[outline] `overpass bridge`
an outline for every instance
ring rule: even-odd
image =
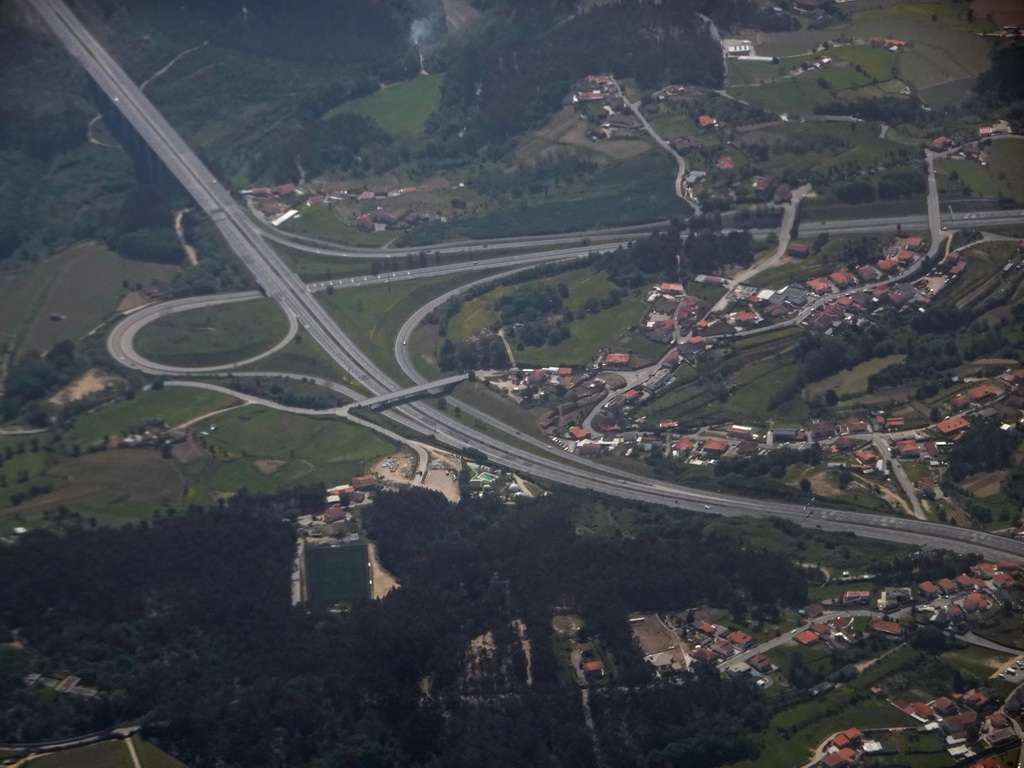
[[[375,409],[381,409],[425,395],[435,390],[441,390],[447,387],[460,383],[468,378],[468,374],[459,374],[380,395],[368,398],[352,403],[350,407],[367,407]]]

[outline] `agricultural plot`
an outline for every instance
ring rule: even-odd
[[[346,111],[361,114],[374,120],[387,132],[393,135],[406,134],[416,134],[422,131],[430,115],[436,110],[440,97],[440,91],[443,75],[436,74],[419,77],[383,88],[375,93],[346,103],[327,113],[325,119]]]
[[[46,351],[59,341],[79,338],[94,329],[115,311],[124,297],[138,286],[147,286],[154,282],[166,282],[173,278],[177,268],[173,266],[134,261],[122,258],[98,243],[84,242],[20,272],[4,276],[0,281],[0,338],[8,343],[24,342],[22,349]]]
[[[495,273],[478,273],[474,272],[453,275],[372,285],[338,291],[331,295],[321,294],[319,298],[322,304],[341,325],[356,344],[375,359],[389,374],[401,380],[406,380],[392,353],[394,340],[401,326],[414,310],[434,298],[452,289]]]
[[[214,452],[213,457],[189,464],[184,468],[190,483],[189,500],[201,503],[244,487],[254,491],[269,491],[298,482],[337,484],[364,473],[373,462],[393,451],[393,446],[371,431],[331,418],[317,418],[292,414],[261,406],[249,406],[198,422],[194,429],[208,433],[204,439]]]
[[[289,327],[287,317],[271,299],[262,298],[251,301],[233,303],[171,314],[145,326],[135,337],[135,348],[143,357],[161,364],[190,367],[223,365],[253,357],[272,347],[284,337]]]
[[[992,141],[988,151],[987,165],[983,166],[978,163],[958,158],[941,159],[937,168],[942,174],[940,181],[943,192],[957,198],[962,197],[961,186],[970,188],[970,196],[990,198],[999,194],[1024,202],[1024,141],[1012,139]]]
[[[279,227],[282,231],[303,236],[333,240],[353,246],[365,246],[369,247],[385,245],[396,237],[396,232],[366,232],[341,220],[330,208],[322,205],[304,207],[300,209],[300,214],[289,219]],[[298,254],[306,254],[274,243],[274,247]]]
[[[160,390],[151,390],[138,394],[134,399],[120,401],[78,418],[74,426],[63,435],[63,441],[68,448],[77,444],[84,450],[101,441],[104,436],[115,436],[138,429],[147,419],[158,418],[167,421],[172,427],[207,413],[234,405],[238,402],[236,398],[221,393],[192,388],[176,387],[167,387]]]

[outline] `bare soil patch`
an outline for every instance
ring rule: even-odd
[[[965,489],[980,497],[988,497],[1000,492],[1001,484],[1007,473],[1006,469],[992,472],[979,473],[972,476],[967,480],[961,484]]]
[[[382,598],[392,590],[400,587],[400,584],[394,576],[380,565],[375,544],[370,541],[368,548],[371,566],[371,573],[373,584],[373,588],[372,599],[378,599]]]
[[[90,498],[107,500],[108,502],[131,501],[162,505],[180,503],[184,491],[185,481],[174,461],[163,459],[157,451],[138,449],[105,451],[80,457],[53,467],[47,473],[66,478],[69,483],[66,487],[34,498],[18,506],[18,510],[22,512],[76,502],[83,502]]]
[[[151,303],[152,300],[148,298],[140,291],[132,291],[125,295],[115,310],[119,313],[124,313],[132,311]]]
[[[210,456],[210,453],[191,439],[188,441],[174,445],[171,450],[173,458],[183,464],[187,464],[204,459]]]
[[[267,476],[274,474],[276,472],[287,463],[286,461],[267,459],[256,459],[251,462],[260,474]]]
[[[441,493],[450,501],[457,502],[461,499],[458,484],[458,474],[461,467],[461,459],[452,455],[431,450],[428,454],[429,462],[428,466],[439,467],[427,469],[423,484],[426,487]]]
[[[50,398],[48,402],[58,405],[66,404],[80,399],[92,393],[102,391],[110,384],[119,381],[118,377],[102,374],[96,369],[90,369],[79,378],[62,389]]]
[[[827,473],[821,472],[810,477],[811,487],[814,494],[821,496],[827,496],[831,497],[839,495],[840,491],[839,487]]]
[[[679,638],[661,622],[655,614],[644,615],[644,621],[632,625],[632,631],[645,656],[665,652],[670,652],[675,662],[685,665],[685,649]]]
[[[524,622],[517,618],[512,623],[517,632],[522,650],[526,660],[526,681],[527,685],[532,685],[533,680],[532,673],[532,652],[531,645],[526,630],[526,626]]]
[[[390,483],[402,485],[411,483],[414,478],[417,461],[415,453],[409,450],[402,450],[383,459],[374,466],[370,473],[384,477]]]

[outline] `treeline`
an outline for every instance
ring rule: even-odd
[[[635,78],[643,89],[674,82],[719,88],[724,78],[721,50],[688,2],[652,4],[631,1],[594,7],[564,19],[561,4],[538,4],[535,13],[512,13],[510,17],[481,31],[446,53],[446,78],[442,90],[441,108],[431,121],[431,134],[438,145],[449,144],[456,155],[486,145],[498,146],[508,138],[543,124],[561,105],[572,82],[585,75],[611,71],[620,78]],[[456,138],[461,129],[465,129],[464,138]],[[478,111],[480,119],[470,119]]]
[[[960,482],[970,475],[979,472],[988,472],[1009,467],[1013,462],[1014,454],[1021,441],[1021,435],[1015,430],[1002,430],[999,424],[988,421],[973,424],[962,433],[950,452],[948,473],[954,481]]]
[[[47,408],[40,401],[72,381],[84,372],[87,367],[86,362],[77,356],[75,345],[72,341],[63,341],[58,343],[44,356],[33,351],[23,355],[11,364],[4,382],[3,393],[0,397],[0,412],[4,421],[19,418],[36,427],[44,427],[50,422]]]
[[[354,606],[348,615],[308,614],[289,605],[289,586],[296,536],[289,519],[322,507],[323,485],[264,495],[241,493],[213,508],[163,513],[148,524],[64,534],[29,533],[17,545],[0,545],[0,634],[18,628],[25,651],[0,650],[0,739],[28,742],[133,720],[142,724],[144,734],[195,768],[351,765],[453,766],[507,765],[596,766],[577,689],[555,647],[551,616],[558,605],[578,611],[610,656],[622,687],[591,697],[605,764],[614,768],[686,753],[688,766],[707,768],[757,754],[752,735],[768,723],[760,693],[748,684],[697,671],[681,687],[652,687],[651,674],[632,638],[628,611],[676,609],[703,601],[741,606],[802,606],[807,598],[804,576],[787,558],[702,533],[702,520],[683,515],[694,538],[679,541],[582,538],[572,517],[597,502],[577,494],[556,493],[514,511],[496,501],[468,498],[456,505],[421,487],[380,495],[365,512],[366,527],[379,544],[382,561],[403,583],[384,600]],[[19,677],[30,671],[53,673],[67,669],[101,691],[93,701],[41,697],[23,687]],[[474,684],[472,697],[462,696],[468,641],[490,630],[496,642],[495,656],[508,671]],[[510,624],[512,616],[523,620],[531,647],[529,663]],[[420,691],[423,679],[432,681],[429,697]],[[630,723],[630,737],[614,724]]]
[[[1004,44],[993,55],[991,68],[978,76],[972,89],[991,107],[1003,106],[1024,99],[1024,45],[1015,40]]]
[[[918,167],[898,167],[885,170],[876,183],[862,179],[839,185],[834,187],[834,193],[841,201],[851,204],[867,203],[877,200],[893,200],[907,198],[915,194],[922,194],[926,192],[927,179],[924,170]]]
[[[916,97],[883,96],[883,97],[831,102],[814,106],[814,114],[825,115],[851,115],[862,119],[891,124],[913,123],[920,117],[922,105]]]

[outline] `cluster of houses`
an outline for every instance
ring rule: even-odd
[[[189,438],[185,431],[177,430],[172,430],[167,422],[160,418],[151,418],[146,421],[140,430],[123,436],[118,439],[117,446],[121,448],[160,448],[164,446],[183,443]]]
[[[643,131],[643,126],[632,112],[630,105],[617,82],[611,75],[589,75],[575,89],[570,102],[581,111],[585,117],[594,115],[587,107],[592,104],[600,109],[599,115],[589,131],[590,138],[594,140],[628,137]]]
[[[936,732],[944,736],[947,751],[951,757],[961,760],[971,759],[979,750],[989,750],[1012,745],[1018,738],[1009,717],[999,709],[999,701],[992,689],[981,687],[962,694],[956,692],[950,696],[943,696],[928,702],[918,700],[908,701],[897,699],[890,702],[895,707],[922,724],[921,731]],[[981,766],[991,765],[986,760],[972,765]]]
[[[256,187],[240,191],[251,209],[261,214],[275,227],[301,214],[301,208],[347,201],[363,203],[381,202],[416,193],[428,193],[447,187],[447,182],[435,181],[421,185],[401,187],[377,187],[372,189],[344,190],[330,194],[311,194],[292,183],[269,187]],[[447,221],[447,217],[431,212],[419,212],[410,208],[398,213],[392,213],[379,208],[357,215],[354,221],[355,226],[366,231],[378,231],[409,228],[418,224]],[[452,200],[453,208],[458,209],[457,201]]]
[[[996,563],[980,563],[969,572],[961,574],[954,579],[944,578],[934,582],[926,581],[918,585],[919,594],[926,604],[917,607],[918,613],[931,615],[923,621],[960,631],[965,628],[971,615],[983,612],[996,605],[1006,604],[1010,602],[1009,590],[1016,588],[1020,565],[1006,561],[1001,561]]]
[[[858,765],[862,756],[876,754],[883,751],[882,744],[865,736],[863,732],[856,728],[850,728],[834,734],[828,739],[823,750],[823,754],[812,762],[809,768],[852,768]]]
[[[365,475],[352,478],[349,483],[327,489],[326,502],[328,506],[324,510],[319,517],[322,522],[328,524],[351,518],[348,508],[351,504],[357,504],[365,501],[369,492],[377,490],[382,479],[374,475]]]
[[[963,135],[955,139],[945,136],[939,136],[929,141],[926,147],[935,152],[944,152],[957,144],[961,145],[956,153],[959,157],[981,163],[983,165],[987,164],[987,144],[984,140],[999,136],[1013,134],[1013,128],[1007,120],[1000,120],[990,125],[977,127],[976,136]]]

